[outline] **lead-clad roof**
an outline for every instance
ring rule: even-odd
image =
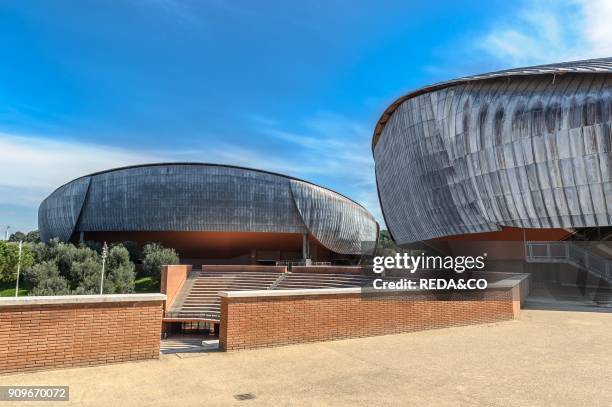
[[[39,209],[39,227],[44,241],[57,237],[66,242],[77,231],[192,231],[310,233],[326,247],[338,253],[357,254],[361,252],[362,241],[376,241],[378,226],[371,214],[359,204],[338,193],[308,182],[274,173],[240,167],[211,164],[183,163],[162,163],[121,168],[97,173],[79,178],[59,188],[43,201]]]

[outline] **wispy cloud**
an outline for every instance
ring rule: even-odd
[[[354,199],[369,209],[382,225],[382,217],[377,196],[373,162],[370,145],[371,141],[371,129],[363,123],[330,113],[321,113],[304,120],[299,125],[299,130],[288,130],[281,125],[263,126],[257,130],[264,136],[286,143],[286,148],[292,159],[284,162],[266,157],[267,164],[276,166],[277,170],[308,179],[321,178],[333,183],[335,188]]]
[[[112,147],[83,143],[76,141],[59,141],[35,137],[0,133],[0,161],[2,168],[0,179],[0,203],[18,204],[26,206],[38,205],[43,198],[56,187],[81,175],[97,171],[120,166],[156,161],[160,161],[161,157],[152,153],[139,153]]]
[[[177,149],[167,152],[154,150],[140,151],[119,148],[98,144],[84,143],[77,140],[59,140],[35,136],[25,136],[0,132],[0,161],[2,168],[0,175],[0,218],[11,217],[5,205],[35,208],[55,188],[81,175],[122,166],[164,161],[202,161],[238,165],[277,172],[302,178],[337,190],[349,196],[368,208],[381,223],[382,217],[378,202],[374,177],[373,162],[370,151],[370,132],[368,128],[357,122],[332,114],[320,114],[302,121],[299,131],[286,130],[275,120],[264,117],[252,118],[257,133],[262,140],[261,147],[250,148],[240,145],[219,141],[202,149]],[[269,143],[280,142],[281,146],[276,153],[270,151]],[[30,223],[21,227],[25,230],[35,227],[36,219],[32,218]],[[0,223],[14,222],[9,219],[0,219]]]
[[[612,3],[608,0],[569,0],[551,1],[537,0],[524,3],[514,15],[508,15],[506,20],[496,21],[492,24],[492,28],[472,41],[472,45],[477,50],[482,51],[506,65],[515,66],[612,56]]]

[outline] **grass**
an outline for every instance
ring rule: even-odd
[[[159,293],[160,291],[159,283],[154,282],[151,277],[143,277],[135,279],[135,292],[140,293]],[[0,297],[13,297],[15,294],[15,282],[0,282]],[[19,292],[19,296],[24,296],[28,295],[29,291],[28,289],[20,287]]]
[[[0,282],[0,297],[13,297],[15,294],[15,282]],[[29,290],[20,287],[19,292],[19,296],[25,296],[28,294]]]
[[[143,277],[135,279],[135,292],[140,293],[159,293],[160,288],[158,283],[153,281],[152,277]]]

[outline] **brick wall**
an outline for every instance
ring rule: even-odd
[[[220,347],[224,350],[242,349],[281,345],[408,332],[473,324],[487,323],[514,319],[516,311],[514,305],[513,288],[509,287],[477,294],[456,294],[452,296],[430,292],[407,292],[363,295],[356,289],[322,290],[330,294],[311,295],[316,290],[300,290],[310,295],[299,295],[279,292],[270,293],[254,292],[252,297],[247,293],[223,293],[221,299],[221,320]]]
[[[165,309],[170,309],[171,306],[192,269],[192,265],[167,265],[163,266],[160,283],[160,292],[167,296],[165,307]]]
[[[124,295],[122,299],[117,295],[93,296],[23,297],[0,300],[0,374],[58,368],[94,365],[144,359],[155,359],[159,357],[162,311],[162,307],[165,296],[158,294]]]

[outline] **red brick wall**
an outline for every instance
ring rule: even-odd
[[[455,298],[443,298],[439,295],[416,293],[389,293],[366,296],[358,294],[310,295],[297,296],[221,297],[221,319],[220,348],[226,350],[243,349],[299,343],[389,334],[509,320],[514,319],[512,288],[508,289],[487,291],[483,296]]]
[[[191,271],[192,267],[191,265],[166,265],[168,266],[163,266],[160,284],[160,292],[167,295],[165,308],[169,309],[180,290],[187,277]]]
[[[159,358],[162,311],[163,301],[150,301],[30,305],[0,306],[0,374],[58,368],[94,365],[144,359],[154,359]]]

